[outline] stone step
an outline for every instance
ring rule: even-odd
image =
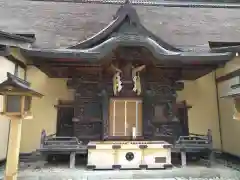
[[[47,161],[36,161],[34,162],[20,162],[19,167],[20,169],[24,169],[28,168],[33,169],[40,169],[44,167],[47,163]]]
[[[29,154],[26,154],[20,155],[19,160],[21,162],[34,162],[44,160],[46,159],[39,153],[37,152],[33,152]]]

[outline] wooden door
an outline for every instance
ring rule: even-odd
[[[72,136],[73,134],[73,124],[72,119],[74,115],[74,111],[73,107],[60,107],[59,109],[58,107],[57,122],[57,136]]]
[[[110,100],[109,119],[109,136],[132,136],[132,130],[134,126],[136,129],[137,136],[142,136],[142,101],[138,99],[112,99]]]

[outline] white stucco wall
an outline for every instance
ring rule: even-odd
[[[5,117],[1,115],[0,116],[0,160],[2,160],[6,158],[7,144],[8,140],[9,124],[9,120]],[[14,63],[13,63],[5,58],[6,57],[0,57],[0,83],[7,79],[7,72],[14,73],[15,66]],[[2,96],[0,96],[0,111],[2,111],[2,107],[3,100]]]

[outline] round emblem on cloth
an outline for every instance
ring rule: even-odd
[[[126,160],[130,161],[134,159],[134,154],[132,152],[128,152],[127,154],[126,152],[125,158],[126,156]]]

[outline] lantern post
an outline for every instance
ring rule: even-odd
[[[42,97],[43,95],[35,91],[30,88],[30,83],[11,74],[7,72],[7,80],[0,84],[0,93],[3,97],[3,109],[1,113],[2,115],[7,116],[10,120],[10,128],[8,144],[6,164],[5,171],[5,176],[4,180],[16,180],[17,178],[19,155],[21,136],[22,120],[29,119],[33,118],[31,111],[31,105],[32,97]]]

